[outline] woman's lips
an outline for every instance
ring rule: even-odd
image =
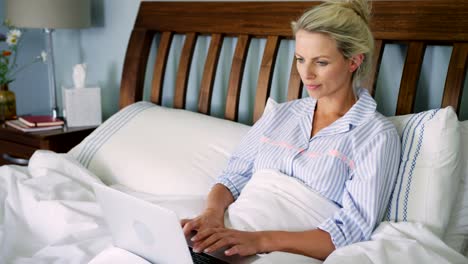
[[[309,90],[310,90],[312,91],[317,89],[321,86],[319,85],[306,85],[306,89]]]

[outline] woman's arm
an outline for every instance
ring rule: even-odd
[[[239,195],[241,191],[252,175],[253,165],[258,149],[260,142],[260,138],[263,134],[263,131],[270,125],[272,118],[272,114],[267,117],[263,117],[252,127],[241,141],[235,152],[231,156],[226,167],[218,178],[216,183],[208,194],[206,206],[202,214],[195,218],[191,219],[184,219],[180,221],[186,236],[195,230],[199,232],[208,228],[215,228],[224,227],[224,213],[227,208]]]
[[[231,192],[229,191],[227,187],[221,184],[215,184],[208,195],[207,201],[206,205],[205,210],[210,210],[215,211],[222,214],[223,215],[228,206],[232,203],[233,203],[234,199]]]
[[[200,232],[191,239],[194,241],[194,250],[198,252],[203,251],[208,252],[212,252],[224,247],[229,247],[225,252],[226,255],[233,255],[238,254],[243,256],[276,251],[280,251],[304,255],[318,259],[325,259],[336,249],[329,234],[322,230],[318,229],[300,232],[273,231],[248,232],[222,228],[211,228]]]
[[[335,249],[335,247],[329,233],[320,229],[314,229],[314,230],[299,232],[271,231],[266,231],[264,235],[268,252],[275,251],[281,251],[304,255],[318,259],[325,260]]]
[[[215,184],[209,193],[207,199],[206,205],[204,210],[202,214],[195,218],[191,219],[182,219],[181,223],[185,235],[188,236],[191,232],[195,230],[200,231],[204,230],[208,228],[215,228],[224,227],[224,213],[227,208],[234,200],[234,199],[231,193],[224,185],[220,184]]]
[[[388,129],[366,139],[361,145],[354,158],[355,168],[351,171],[349,180],[345,183],[345,187],[342,198],[342,208],[316,227],[329,233],[335,246],[339,248],[353,243],[370,239],[372,233],[375,227],[383,218],[390,196],[393,189],[398,171],[400,158],[400,137],[395,129]]]

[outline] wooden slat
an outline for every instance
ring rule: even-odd
[[[148,30],[142,29],[134,29],[131,34],[124,63],[122,75],[119,106],[121,108],[138,101],[142,100],[143,89],[146,69],[151,43],[154,33]]]
[[[251,36],[247,35],[240,35],[237,40],[236,48],[233,56],[231,69],[228,89],[227,93],[225,115],[225,119],[235,121],[237,121],[238,115],[238,111],[240,94],[241,86],[248,49],[251,40]]]
[[[417,85],[424,56],[426,45],[424,42],[411,42],[408,46],[408,50],[403,70],[402,80],[401,80],[399,93],[396,111],[396,115],[400,115],[412,113],[414,106],[416,95]]]
[[[382,40],[375,40],[374,52],[372,60],[372,66],[371,70],[367,79],[362,86],[368,89],[370,94],[373,96],[375,95],[376,85],[376,79],[377,79],[380,66],[383,53],[384,49],[384,44]]]
[[[291,100],[298,99],[302,97],[302,90],[303,86],[302,81],[298,72],[297,69],[296,59],[294,57],[291,69],[289,82],[288,87],[287,101]]]
[[[455,43],[453,47],[452,53],[448,69],[445,85],[443,98],[442,103],[442,107],[450,106],[454,107],[455,111],[459,114],[463,90],[465,81],[468,62],[468,43]]]
[[[163,83],[164,76],[167,63],[168,56],[171,44],[173,37],[173,32],[162,32],[160,42],[158,48],[158,52],[156,58],[153,74],[151,93],[150,99],[152,103],[161,104],[161,99]]]
[[[266,43],[264,52],[260,68],[257,86],[255,101],[253,121],[254,123],[260,118],[262,114],[268,97],[270,92],[272,78],[276,61],[277,54],[279,46],[280,40],[279,36],[269,36]]]
[[[185,40],[181,55],[177,73],[176,77],[175,92],[174,104],[174,108],[185,108],[187,85],[190,69],[192,59],[196,42],[197,37],[197,33],[193,32],[186,34]]]
[[[209,114],[210,112],[211,101],[216,70],[223,41],[223,36],[220,34],[214,34],[211,36],[211,40],[206,60],[199,94],[198,109],[199,113]]]

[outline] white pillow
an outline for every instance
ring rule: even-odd
[[[461,146],[461,178],[456,200],[444,239],[445,243],[457,251],[460,252],[468,251],[468,121],[460,122]]]
[[[226,164],[229,156],[247,130],[249,126],[185,110],[171,109],[159,106],[146,102],[140,102],[131,105],[121,110],[106,121],[77,146],[70,151],[72,155],[107,184],[120,184],[135,190],[154,194],[169,195],[206,195],[214,181]]]
[[[438,237],[442,237],[447,227],[457,192],[460,179],[460,154],[460,144],[459,123],[456,115],[451,106],[443,109],[436,109],[414,114],[389,118],[396,126],[402,141],[402,157],[395,187],[387,211],[386,220],[420,222],[427,225]]]

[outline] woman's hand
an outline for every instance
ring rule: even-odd
[[[192,219],[181,219],[181,225],[183,229],[185,236],[189,236],[192,231],[202,232],[203,231],[210,228],[224,228],[224,212],[223,212],[208,208],[200,215]]]
[[[209,228],[224,228],[224,213],[227,208],[234,200],[232,195],[228,188],[223,185],[218,183],[214,185],[208,195],[206,208],[201,215],[192,219],[182,219],[181,222],[185,236],[189,236],[192,231],[196,231],[199,232]]]
[[[228,256],[237,254],[242,256],[253,255],[257,253],[263,253],[268,251],[265,248],[265,244],[264,232],[249,232],[223,228],[209,228],[199,232],[191,239],[194,243],[193,248],[195,252],[211,252],[216,251],[222,248],[227,248],[224,253]]]

